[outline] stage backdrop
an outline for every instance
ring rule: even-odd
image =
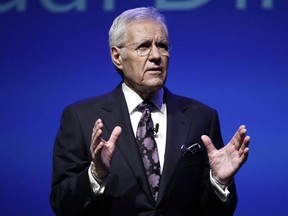
[[[113,19],[125,9],[141,6],[155,6],[166,15],[172,44],[170,67],[167,86],[173,92],[200,100],[217,109],[219,113],[224,141],[228,142],[240,124],[246,124],[251,138],[250,158],[237,175],[235,180],[238,186],[239,202],[235,216],[273,215],[282,216],[287,215],[288,185],[287,159],[288,145],[287,139],[288,105],[288,0],[140,0],[136,1],[122,0],[89,0],[0,0],[0,127],[0,198],[0,216],[23,215],[48,216],[53,215],[49,205],[49,197],[51,180],[52,148],[61,113],[65,106],[77,100],[110,91],[120,82],[120,78],[114,70],[110,59],[108,45],[108,30]]]

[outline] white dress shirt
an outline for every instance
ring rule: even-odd
[[[151,113],[151,117],[155,126],[157,123],[159,126],[159,128],[155,137],[154,137],[156,142],[158,151],[160,166],[160,171],[162,172],[164,162],[164,158],[166,143],[167,116],[166,105],[163,101],[163,96],[164,92],[161,88],[150,100],[156,107],[156,109],[153,109]],[[122,89],[124,94],[128,109],[133,130],[135,136],[136,138],[136,135],[138,124],[142,115],[141,111],[138,110],[137,107],[139,104],[143,102],[143,99],[135,92],[131,89],[124,83],[122,85]]]

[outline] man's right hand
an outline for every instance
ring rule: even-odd
[[[106,141],[102,138],[103,128],[104,126],[101,119],[98,119],[95,123],[93,128],[90,147],[90,151],[92,156],[94,165],[95,165],[95,174],[98,179],[102,179],[108,175],[109,173],[112,157],[115,149],[116,143],[122,131],[122,129],[120,126],[116,126],[112,132],[110,137],[108,141]]]

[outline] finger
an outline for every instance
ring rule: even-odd
[[[101,139],[102,135],[102,129],[98,128],[100,129],[96,129],[98,130],[93,134],[92,135],[92,143],[91,143],[94,149],[95,147],[96,149],[97,144],[98,145],[102,138]]]
[[[122,131],[122,128],[120,126],[116,126],[113,130],[111,134],[110,138],[108,142],[110,143],[115,144],[119,137]]]
[[[97,164],[100,160],[101,162],[101,154],[100,154],[102,147],[103,149],[104,143],[102,142],[101,141],[93,151],[92,156],[93,160],[97,160],[96,161]]]
[[[245,125],[241,125],[235,133],[233,137],[232,138],[229,143],[230,143],[235,146],[235,147],[238,151],[242,145],[243,142],[246,135],[247,130]]]
[[[202,135],[201,138],[203,142],[203,143],[205,146],[207,150],[208,154],[209,154],[216,150],[216,149],[213,144],[210,138],[206,135]]]
[[[94,154],[96,155],[102,148],[104,145],[103,141],[102,143],[101,141],[94,150]]]
[[[239,152],[239,161],[240,167],[243,163],[244,164],[248,157],[249,153],[249,148],[247,147],[242,151],[241,155]]]
[[[101,119],[97,119],[95,123],[92,131],[91,140],[90,149],[92,153],[99,144],[101,140],[103,124]]]
[[[92,133],[95,133],[97,130],[99,124],[103,122],[102,121],[101,119],[97,119],[94,124],[93,128]]]
[[[242,154],[248,154],[249,148],[250,138],[251,140],[250,136],[245,136],[245,137],[241,146],[239,150],[239,156],[241,157]]]
[[[103,122],[102,121],[101,119],[97,119],[94,124],[92,131],[92,135],[95,135],[98,129],[99,129],[99,125]]]

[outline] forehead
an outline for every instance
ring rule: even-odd
[[[127,38],[128,42],[136,42],[143,39],[149,39],[153,40],[162,39],[168,39],[167,36],[165,29],[161,23],[154,21],[137,21],[130,23],[127,27]]]

